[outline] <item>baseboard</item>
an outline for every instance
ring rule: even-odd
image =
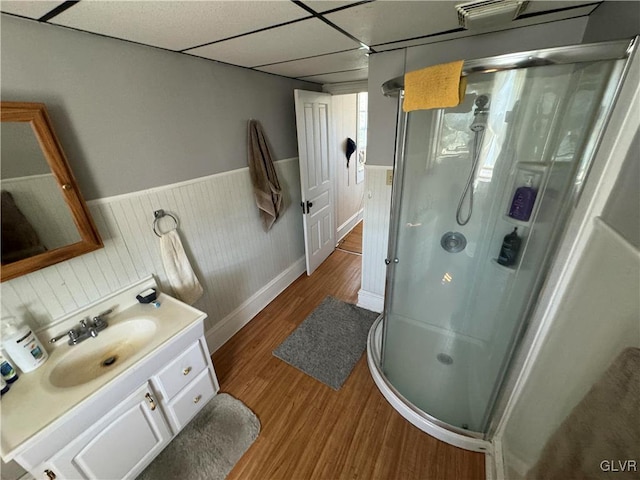
[[[357,306],[376,312],[381,313],[384,307],[384,296],[360,289],[358,293],[358,301]]]
[[[337,242],[340,242],[363,218],[364,208],[359,211],[351,216],[348,220],[338,227],[337,235]]]
[[[255,316],[302,274],[306,271],[305,257],[302,257],[285,270],[255,294],[244,302],[236,309],[207,331],[205,335],[210,353],[213,353],[223,345]]]

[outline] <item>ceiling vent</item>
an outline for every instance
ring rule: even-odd
[[[480,0],[460,4],[456,6],[458,17],[459,25],[467,29],[480,29],[508,23],[517,18],[524,10],[529,1],[505,0]]]

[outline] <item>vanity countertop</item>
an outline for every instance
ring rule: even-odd
[[[157,299],[162,305],[158,308],[148,304],[131,303],[127,305],[116,302],[124,296],[122,290],[116,299],[116,293],[100,303],[100,309],[107,305],[110,309],[115,302],[119,307],[107,318],[109,325],[106,331],[119,323],[136,319],[152,320],[157,326],[150,341],[119,364],[114,364],[107,372],[80,385],[61,388],[53,385],[50,380],[51,372],[57,365],[59,360],[71,350],[95,339],[89,338],[77,346],[69,346],[65,340],[55,345],[46,343],[56,329],[60,330],[60,322],[55,326],[37,334],[49,353],[49,359],[39,368],[29,373],[23,373],[1,400],[1,435],[0,454],[5,461],[12,459],[15,455],[30,439],[54,424],[84,400],[104,394],[113,380],[122,375],[134,375],[137,365],[157,351],[162,345],[205,318],[206,314],[167,295],[161,293]],[[144,289],[138,283],[132,291]],[[101,310],[93,308],[90,314],[95,314]],[[151,286],[148,282],[142,286]],[[130,297],[135,300],[135,294]]]

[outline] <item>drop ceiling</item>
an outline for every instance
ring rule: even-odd
[[[530,1],[519,18],[507,24],[480,31],[469,31],[458,26],[455,5],[465,1],[411,1],[389,0],[365,1],[297,1],[282,0],[188,1],[107,1],[103,0],[61,1],[2,1],[0,7],[2,13],[155,47],[269,73],[323,84],[365,80],[368,75],[368,55],[395,49],[495,31],[589,15],[599,5],[600,1]]]

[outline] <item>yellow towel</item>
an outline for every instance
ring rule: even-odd
[[[459,105],[464,99],[466,87],[466,78],[461,76],[463,60],[433,66],[405,74],[405,84],[404,88],[405,94],[403,106],[404,112],[437,108],[453,107]]]

